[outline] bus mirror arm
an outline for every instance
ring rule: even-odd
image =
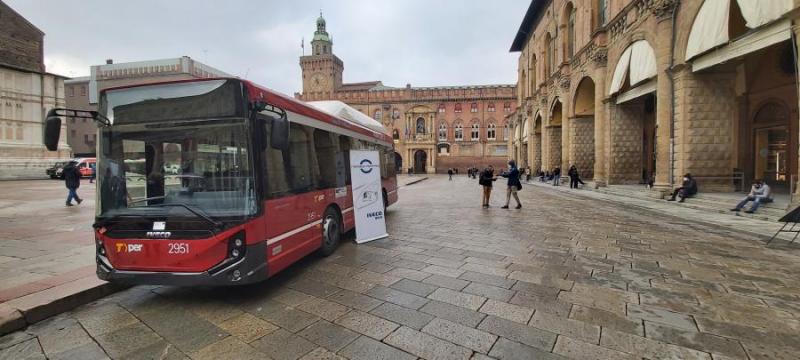
[[[288,150],[289,144],[289,122],[286,111],[264,101],[256,101],[251,104],[253,112],[268,112],[277,115],[272,117],[270,132],[270,146],[274,149],[285,151]]]
[[[110,126],[110,120],[106,117],[96,111],[77,110],[73,109],[59,108],[55,108],[48,111],[45,120],[44,142],[46,147],[49,151],[56,151],[58,146],[60,135],[62,121],[62,117],[82,118],[91,119],[105,126]]]

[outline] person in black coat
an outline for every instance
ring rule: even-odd
[[[489,202],[493,184],[497,179],[494,175],[494,170],[491,164],[481,172],[479,180],[479,184],[483,187],[482,206],[484,208],[489,208]]]
[[[511,160],[508,162],[509,170],[500,175],[508,179],[507,197],[506,204],[501,208],[505,209],[509,208],[510,199],[512,195],[515,199],[517,203],[516,209],[520,209],[522,206],[517,194],[517,193],[521,188],[520,176],[520,172],[516,165],[515,160]]]
[[[682,186],[674,190],[671,197],[667,201],[676,201],[676,196],[679,197],[679,202],[684,202],[686,198],[694,196],[698,191],[696,180],[692,176],[688,173],[684,175]]]
[[[68,190],[68,196],[66,200],[66,206],[73,206],[72,202],[73,198],[79,205],[83,200],[78,196],[77,191],[80,185],[80,181],[81,175],[80,171],[77,166],[77,162],[73,160],[69,162],[69,164],[65,166],[62,173],[64,177],[65,185]]]
[[[578,189],[578,184],[585,185],[585,183],[580,179],[579,174],[579,173],[576,166],[572,165],[569,169],[568,171],[568,175],[570,178],[570,188]]]
[[[556,167],[553,171],[553,186],[560,186],[560,184],[561,172],[560,167]]]

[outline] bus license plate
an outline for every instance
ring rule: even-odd
[[[179,255],[184,254],[188,254],[190,250],[189,244],[187,243],[168,243],[168,254]]]

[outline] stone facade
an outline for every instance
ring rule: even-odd
[[[753,25],[746,23],[739,7],[732,5],[725,21],[730,23],[727,43],[703,51],[687,59],[687,49],[695,20],[705,2],[701,0],[614,0],[584,1],[551,0],[533,1],[512,44],[512,51],[520,53],[518,64],[518,111],[509,119],[513,133],[538,117],[542,119],[545,132],[540,145],[527,147],[527,158],[546,159],[541,170],[576,165],[584,178],[593,179],[598,185],[654,182],[655,190],[665,192],[679,184],[684,173],[691,173],[696,177],[702,191],[727,191],[749,187],[752,179],[763,178],[777,191],[786,192],[797,188],[800,126],[798,107],[797,63],[788,34],[798,32],[799,1],[794,1],[774,17]],[[510,153],[517,157],[525,142],[532,143],[537,133],[531,128],[516,141],[509,141]],[[650,51],[630,61],[634,43]],[[631,84],[633,71],[644,73],[651,65],[653,70]],[[564,129],[560,138],[555,135],[556,128]],[[624,75],[614,84],[615,72]]]
[[[320,15],[312,43],[312,53],[299,58],[303,76],[303,91],[294,95],[303,101],[338,100],[346,103],[381,122],[393,136],[398,167],[404,172],[410,169],[415,172],[444,173],[449,167],[462,171],[471,166],[483,167],[490,163],[497,167],[504,167],[509,154],[506,118],[516,109],[516,89],[514,85],[443,86],[439,87],[389,87],[378,81],[355,83],[343,83],[343,62],[333,52],[333,44],[326,30],[325,20]]]
[[[199,62],[187,56],[178,58],[122,63],[115,63],[110,59],[103,65],[95,65],[90,68],[90,76],[65,80],[66,104],[69,109],[90,110],[96,110],[100,91],[114,87],[198,78],[219,77],[231,77],[231,75]],[[96,150],[96,126],[91,120],[83,119],[67,118],[67,136],[68,142],[76,156],[95,156]]]
[[[46,150],[43,143],[43,121],[46,114],[51,108],[64,106],[64,77],[45,72],[43,61],[43,33],[4,3],[0,2],[0,179],[20,179],[45,177],[45,169],[56,161],[71,157],[71,150],[65,141],[60,142],[58,151],[52,152]],[[62,140],[66,129],[66,125],[62,123]]]

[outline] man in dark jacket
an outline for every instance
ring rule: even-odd
[[[506,205],[501,208],[505,209],[509,208],[510,199],[512,195],[515,199],[517,203],[516,209],[520,209],[522,206],[517,194],[517,193],[521,188],[520,176],[520,172],[516,165],[514,160],[508,161],[509,171],[500,175],[508,179],[507,198]]]
[[[483,188],[482,207],[487,209],[490,205],[489,204],[493,183],[497,179],[494,175],[494,170],[491,164],[480,173],[479,183]]]
[[[678,202],[684,202],[686,198],[691,197],[696,194],[698,190],[696,180],[691,176],[692,175],[688,173],[684,175],[682,186],[674,190],[672,196],[667,201],[676,201],[676,196],[680,198]]]
[[[78,196],[76,192],[80,185],[81,174],[77,166],[77,162],[73,160],[74,161],[70,161],[68,165],[64,167],[63,172],[66,187],[68,190],[68,196],[66,200],[66,206],[72,206],[72,200],[74,199],[79,205],[83,200]]]

